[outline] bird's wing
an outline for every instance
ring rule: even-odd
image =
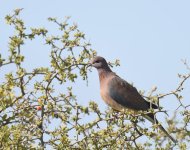
[[[109,80],[108,85],[108,91],[111,98],[121,105],[131,109],[138,110],[146,110],[150,108],[150,103],[145,100],[144,99],[138,92],[134,87],[124,80],[117,76],[114,77]]]

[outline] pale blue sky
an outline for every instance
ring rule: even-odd
[[[104,57],[109,61],[111,61],[117,58],[121,60],[121,67],[112,69],[123,78],[133,83],[139,89],[149,90],[152,86],[157,85],[160,92],[166,92],[174,89],[178,82],[177,73],[181,73],[186,72],[185,68],[181,62],[181,59],[187,59],[190,63],[190,8],[190,1],[186,0],[181,1],[177,0],[161,0],[157,1],[149,0],[117,0],[119,1],[101,0],[92,1],[86,0],[77,1],[71,0],[68,1],[64,0],[47,1],[43,0],[39,1],[35,0],[31,1],[17,0],[0,1],[0,28],[1,34],[0,41],[0,52],[7,48],[7,43],[9,35],[13,33],[10,27],[6,25],[3,18],[7,14],[11,13],[14,8],[23,8],[22,17],[28,26],[37,27],[47,27],[54,33],[55,26],[47,21],[47,17],[56,17],[63,21],[65,16],[72,16],[71,21],[77,23],[79,27],[86,35],[91,42],[92,48],[97,50],[98,54]],[[93,72],[89,74],[89,85],[87,88],[85,82],[80,81],[75,83],[74,88],[81,104],[85,104],[90,100],[95,100],[103,109],[108,107],[102,102],[99,93],[99,85],[97,72],[93,68]],[[47,47],[40,43],[36,42],[35,44],[31,43],[27,46],[26,45],[27,52],[25,52],[31,65],[47,65],[48,58],[44,57]],[[161,105],[167,110],[174,110],[177,104],[175,98],[171,97],[161,101]],[[186,101],[190,96],[186,93],[190,92],[189,88],[184,93],[186,96]],[[161,118],[165,117],[164,114]]]

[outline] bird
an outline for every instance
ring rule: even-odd
[[[120,77],[115,73],[111,70],[108,64],[104,58],[100,56],[94,56],[88,64],[88,66],[91,66],[97,69],[99,77],[100,85],[100,94],[105,103],[112,108],[117,111],[129,110],[134,112],[143,111],[147,111],[151,108],[154,109],[158,109],[158,106],[145,100],[137,90],[136,88]],[[158,121],[153,113],[148,113],[142,116],[154,124],[157,124],[161,131],[163,131],[166,135],[170,139],[176,144],[177,142],[164,128]]]

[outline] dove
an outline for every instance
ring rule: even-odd
[[[89,65],[97,69],[99,77],[100,85],[100,93],[102,98],[105,102],[108,105],[115,110],[119,111],[128,110],[135,112],[142,111],[148,111],[150,108],[154,109],[158,109],[158,106],[145,100],[139,93],[136,88],[123,79],[119,77],[116,73],[112,72],[112,71],[108,65],[108,64],[104,58],[99,56],[96,56],[90,61]],[[177,142],[164,128],[158,121],[153,113],[149,113],[142,116],[151,122],[151,123],[156,124],[157,124],[161,131],[162,131],[176,144]]]

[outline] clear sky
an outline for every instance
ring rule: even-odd
[[[38,0],[29,1],[19,0],[8,0],[0,2],[0,29],[1,33],[0,40],[0,52],[7,48],[7,44],[8,38],[12,32],[11,28],[6,25],[4,19],[5,15],[11,13],[13,9],[19,8],[23,8],[22,17],[28,26],[39,27],[47,27],[54,33],[54,27],[47,20],[48,17],[56,17],[63,21],[66,16],[71,16],[71,21],[77,23],[79,27],[86,35],[92,44],[92,48],[97,50],[98,54],[104,57],[109,61],[120,58],[121,66],[113,69],[120,76],[130,82],[132,82],[139,89],[148,91],[152,86],[157,85],[159,92],[167,92],[174,89],[177,85],[178,82],[177,73],[181,73],[186,72],[185,68],[181,62],[181,59],[187,59],[190,64],[190,8],[190,0],[185,0],[181,1],[177,0],[161,0],[157,1],[149,0],[120,0],[116,1],[112,0],[98,0],[94,1],[84,0],[79,1],[75,0],[56,0],[52,1]],[[85,104],[90,100],[95,100],[104,109],[108,108],[102,101],[99,92],[99,85],[97,71],[94,69],[89,75],[89,85],[87,87],[85,82],[78,81],[74,86],[74,88],[81,104]],[[47,48],[41,43],[36,42],[35,44],[30,44],[27,48],[28,52],[25,55],[32,56],[27,58],[31,61],[30,65],[34,64],[45,65],[49,59],[44,56]],[[177,102],[173,97],[171,97],[161,101],[161,105],[167,110],[173,110],[176,108]],[[187,93],[190,92],[189,88],[185,93],[186,99],[190,97]],[[159,117],[163,118],[165,115]]]

